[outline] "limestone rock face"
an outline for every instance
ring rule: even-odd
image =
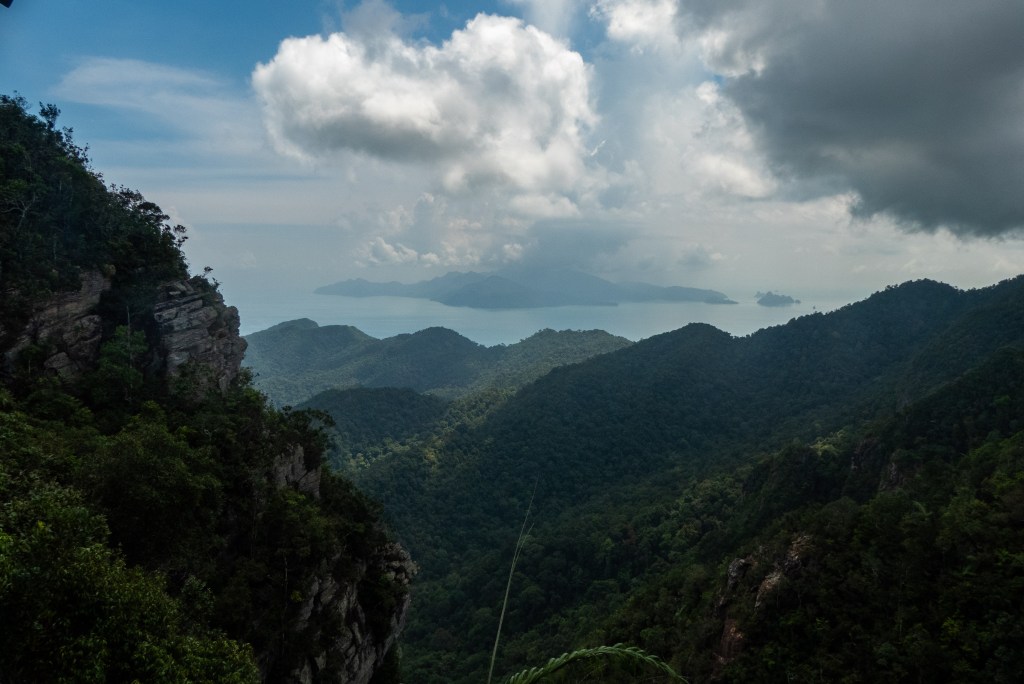
[[[408,586],[416,570],[405,549],[394,543],[382,543],[357,559],[337,556],[322,564],[304,594],[291,627],[308,646],[286,679],[289,684],[320,682],[367,684],[404,628],[410,601]],[[152,317],[140,313],[132,319],[133,330],[146,330],[150,348],[144,371],[151,378],[162,379],[172,392],[226,391],[239,372],[247,343],[239,335],[238,309],[225,305],[219,292],[201,277],[164,282],[152,288]],[[34,345],[44,352],[42,360],[33,356],[34,372],[49,371],[71,382],[97,367],[101,345],[113,326],[99,315],[104,294],[117,295],[110,279],[97,272],[84,273],[79,291],[57,295],[39,304],[10,347],[0,350],[0,372],[12,373],[17,367],[20,355]],[[312,458],[298,445],[277,456],[266,476],[277,487],[289,487],[314,499],[319,499],[322,476],[320,458]]]
[[[74,379],[95,365],[102,339],[102,319],[94,311],[104,292],[110,289],[112,282],[97,272],[89,272],[82,275],[82,285],[78,291],[57,295],[38,307],[12,346],[4,354],[3,361],[4,371],[11,372],[20,354],[32,344],[44,344],[50,353],[43,363],[43,367],[67,379]]]
[[[368,560],[359,563],[356,580],[340,584],[331,574],[316,578],[302,606],[296,629],[305,633],[308,644],[320,644],[319,648],[311,648],[303,663],[291,673],[288,684],[311,684],[315,682],[333,682],[339,684],[367,684],[404,628],[411,599],[407,588],[417,570],[405,549],[394,543],[379,547]],[[400,597],[387,625],[371,625],[365,607],[372,607],[379,598],[370,595],[369,585],[374,582],[388,584],[390,592]],[[330,624],[332,615],[341,620],[341,638],[325,640],[322,633],[311,625]]]
[[[167,380],[171,381],[188,373],[196,384],[195,391],[201,391],[214,386],[224,392],[238,374],[246,346],[245,340],[239,336],[239,317],[237,308],[224,305],[222,296],[203,279],[196,277],[186,281],[178,280],[162,284],[158,290],[154,313],[159,335],[158,363]]]
[[[224,391],[238,374],[246,346],[245,340],[238,335],[239,317],[236,308],[226,306],[221,295],[201,277],[164,282],[156,290],[153,316],[159,341],[148,364],[148,371],[164,378],[174,388],[174,381],[188,374],[197,393],[213,388]],[[43,368],[71,381],[96,366],[103,337],[104,323],[96,311],[102,297],[112,286],[110,279],[97,272],[86,272],[81,275],[82,285],[78,291],[56,295],[39,305],[14,343],[3,354],[3,370],[9,373],[13,370],[19,356],[32,344],[40,345],[48,354],[42,362]],[[140,316],[139,329],[150,323]]]
[[[299,445],[290,451],[280,455],[275,460],[273,466],[273,479],[277,487],[289,486],[318,500],[321,478],[321,469],[319,465],[312,468],[307,466],[304,449]]]
[[[367,684],[404,628],[411,599],[408,587],[417,570],[406,550],[398,544],[388,543],[373,550],[369,557],[359,560],[353,573],[347,574],[342,583],[327,569],[315,577],[299,609],[293,628],[310,647],[302,661],[289,675],[287,684],[310,684],[314,682],[333,682],[339,684]],[[271,474],[276,487],[291,487],[314,498],[320,498],[321,464],[310,466],[300,445],[275,458]],[[397,600],[386,625],[368,619],[367,608],[377,611],[382,592]],[[319,625],[341,624],[340,634],[325,635]],[[341,558],[335,558],[327,565],[336,566]]]

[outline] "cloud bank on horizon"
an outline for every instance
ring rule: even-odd
[[[210,13],[209,43],[222,57],[199,69],[144,51],[161,40],[75,55],[52,91],[74,102],[119,113],[105,148],[159,202],[195,228],[189,245],[204,263],[224,263],[240,235],[248,242],[232,268],[257,270],[276,263],[323,285],[360,269],[409,281],[450,269],[486,270],[514,263],[571,266],[609,277],[732,289],[735,282],[790,291],[829,280],[856,282],[861,290],[919,276],[975,285],[1024,271],[1024,4],[1017,0],[863,0],[468,0],[427,7],[409,0],[364,0],[323,18],[319,33],[297,18],[299,4],[255,29],[263,42],[224,52],[214,23],[231,20],[230,13]],[[162,128],[161,136],[117,137],[126,113],[148,117]],[[207,4],[188,1],[182,12],[198,12]],[[273,20],[293,27],[274,35]],[[157,149],[162,168],[146,164]]]
[[[694,187],[742,199],[803,200],[833,198],[856,220],[881,216],[907,231],[947,230],[960,237],[1016,235],[1024,224],[1024,6],[1016,0],[909,0],[903,2],[824,0],[598,0],[592,3],[515,0],[529,21],[481,13],[438,45],[396,33],[399,14],[375,0],[361,6],[373,27],[284,40],[273,59],[256,67],[252,78],[271,140],[281,153],[321,159],[348,153],[397,164],[429,166],[430,190],[471,215],[471,197],[486,197],[503,235],[481,229],[460,261],[491,259],[552,258],[551,240],[534,240],[531,220],[544,219],[544,233],[561,217],[571,235],[581,217],[599,223],[617,218],[639,219],[658,194],[691,195]],[[460,263],[445,227],[411,223],[368,241],[369,262]],[[587,21],[603,29],[603,44],[588,63],[570,41]],[[623,251],[625,239],[607,240],[607,257]],[[614,72],[613,63],[632,62],[627,78]]]

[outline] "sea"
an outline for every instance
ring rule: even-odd
[[[659,302],[625,303],[612,306],[567,306],[496,310],[453,307],[429,300],[399,297],[353,297],[296,292],[224,292],[227,303],[239,308],[242,335],[248,335],[286,321],[308,318],[322,326],[339,324],[354,326],[370,336],[380,339],[433,327],[448,328],[484,346],[506,345],[518,342],[543,329],[564,330],[601,330],[635,341],[677,329],[694,322],[706,323],[738,337],[746,336],[763,328],[780,325],[800,316],[829,311],[849,303],[849,299],[830,298],[782,307],[759,306],[753,299],[733,304],[706,304],[698,302]]]

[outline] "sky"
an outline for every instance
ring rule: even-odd
[[[1009,0],[525,0],[425,2],[236,1],[18,0],[0,12],[0,92],[55,105],[108,183],[136,188],[190,232],[185,252],[195,273],[208,266],[227,291],[301,291],[348,278],[410,282],[457,271],[540,265],[573,268],[614,280],[714,288],[735,297],[769,289],[805,299],[824,294],[855,299],[908,279],[931,278],[968,289],[1024,273],[1024,2]]]

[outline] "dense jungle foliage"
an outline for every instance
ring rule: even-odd
[[[57,109],[47,105],[39,118],[29,114],[23,99],[0,96],[0,351],[7,351],[39,303],[56,294],[77,291],[83,271],[100,271],[113,282],[98,306],[104,322],[103,344],[94,368],[81,376],[62,378],[41,368],[46,340],[0,358],[0,623],[0,682],[249,682],[281,679],[309,649],[311,634],[335,640],[343,624],[302,625],[296,618],[314,575],[357,578],[356,566],[385,539],[373,505],[345,481],[325,472],[317,498],[273,482],[274,459],[302,447],[308,468],[320,463],[326,442],[307,413],[273,410],[244,373],[228,392],[203,393],[180,387],[171,392],[166,380],[143,363],[157,331],[152,314],[155,283],[188,276],[180,248],[185,232],[134,190],[107,188],[67,129],[56,127]],[[376,588],[381,613],[367,615],[370,624],[386,630],[395,598]]]
[[[422,567],[404,645],[405,670],[421,682],[475,682],[485,673],[518,531],[532,497],[530,532],[519,555],[505,624],[498,671],[508,671],[570,648],[620,642],[636,644],[663,658],[693,681],[1012,681],[1024,666],[1015,643],[1024,630],[1024,507],[1024,473],[1020,458],[1024,421],[1024,278],[968,292],[925,280],[892,287],[862,302],[736,339],[707,325],[693,325],[575,365],[561,367],[517,392],[452,407],[432,432],[391,444],[355,477],[360,487],[381,501],[394,529]]]
[[[280,405],[297,405],[324,391],[361,387],[384,388],[406,388],[448,399],[458,398],[492,389],[514,390],[556,368],[628,346],[630,341],[602,331],[543,330],[515,344],[484,347],[448,329],[438,327],[378,340],[351,326],[333,325],[321,327],[307,318],[283,323],[247,336],[249,345],[245,363],[256,374],[256,385]]]
[[[328,417],[323,428],[332,441],[328,453],[328,461],[335,470],[352,474],[393,449],[397,445],[425,436],[435,430],[449,409],[448,402],[434,396],[420,394],[410,389],[386,388],[357,388],[344,390],[328,390],[299,405],[300,409],[324,412]]]
[[[71,128],[57,128],[58,109],[52,105],[42,106],[40,118],[29,116],[25,100],[0,94],[0,293],[0,348],[5,348],[28,316],[33,303],[50,294],[77,289],[83,270],[98,270],[114,280],[119,298],[110,297],[105,301],[113,327],[133,305],[144,315],[147,288],[160,281],[188,275],[180,247],[185,239],[185,228],[170,224],[161,209],[130,188],[105,186],[101,175],[91,168],[86,149],[74,143]]]

